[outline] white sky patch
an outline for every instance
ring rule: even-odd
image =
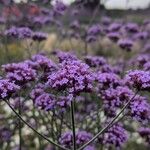
[[[119,9],[123,9],[132,8],[132,9],[143,8],[143,9],[148,7],[150,4],[150,0],[107,0],[107,2],[105,4],[106,8],[111,9],[115,8]]]
[[[126,9],[130,8],[134,9],[143,8],[141,9],[147,8],[150,4],[150,0],[101,0],[104,1],[105,1],[105,7],[109,9]],[[66,4],[70,4],[72,2],[76,0],[60,0],[62,1]],[[26,0],[14,0],[18,2],[23,1],[28,1]],[[55,1],[57,0],[52,0]],[[128,3],[126,2],[128,1]]]
[[[102,1],[106,1],[105,4],[106,8],[110,9],[114,9],[114,8],[118,9],[122,9],[133,8],[133,9],[142,8],[142,9],[147,8],[150,4],[150,0],[102,0]],[[60,0],[67,4],[69,4],[75,0]],[[128,3],[126,2],[128,1]]]

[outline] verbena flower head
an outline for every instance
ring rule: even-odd
[[[150,44],[148,42],[146,45],[145,43],[143,50],[142,51],[146,53],[149,53],[150,51]]]
[[[4,34],[9,37],[12,37],[17,38],[18,36],[18,32],[16,27],[11,27],[11,28],[6,30]]]
[[[34,102],[36,104],[34,105],[40,108],[40,109],[44,109],[46,111],[53,110],[55,106],[55,101],[56,101],[54,96],[50,94],[46,93],[42,93],[41,95],[36,98]]]
[[[108,38],[114,42],[117,42],[119,40],[120,36],[121,35],[117,32],[111,32],[107,34]]]
[[[127,23],[127,26],[126,24],[125,29],[129,32],[133,33],[137,33],[139,30],[139,28],[137,24],[135,23],[130,22],[132,23]]]
[[[103,25],[109,25],[111,22],[111,18],[107,17],[102,17],[101,21]]]
[[[70,28],[75,29],[79,29],[80,27],[79,21],[78,20],[74,20],[70,25]]]
[[[36,71],[33,69],[27,64],[23,62],[21,63],[17,63],[7,64],[2,66],[4,71],[8,74],[6,74],[6,78],[7,78],[12,81],[13,81],[18,84],[24,84],[30,81],[34,81],[36,78]]]
[[[48,36],[47,35],[46,33],[40,32],[34,32],[32,35],[32,39],[35,41],[42,42],[40,41],[46,40]]]
[[[121,48],[128,51],[132,51],[131,50],[133,46],[133,41],[129,39],[120,39],[118,42],[118,44],[120,47]]]
[[[111,73],[104,73],[98,72],[97,75],[96,80],[97,78],[99,89],[106,89],[112,87],[118,87],[116,86],[121,85],[121,80],[119,76],[114,73],[109,72]]]
[[[60,51],[61,50],[57,50],[56,53],[57,58],[58,57],[60,63],[64,61],[68,61],[71,60],[69,61],[73,60],[77,60],[76,54],[75,56],[73,53]]]
[[[110,24],[109,28],[108,26],[108,31],[111,32],[119,31],[119,30],[121,27],[122,26],[121,23],[113,22],[115,23]]]
[[[100,143],[105,144],[106,147],[111,148],[112,148],[114,145],[116,149],[121,149],[123,147],[123,143],[124,145],[126,141],[127,143],[128,135],[128,134],[126,130],[124,129],[122,124],[117,123],[117,124],[114,125],[107,130],[109,131],[107,131],[100,137],[99,138]]]
[[[31,91],[30,96],[32,99],[34,103],[34,105],[40,109],[47,111],[49,111],[55,109],[59,110],[60,112],[64,112],[69,105],[70,107],[70,103],[69,99],[66,98],[68,97],[63,96],[59,96],[55,97],[57,96],[44,92],[46,91],[46,86],[42,84],[37,84],[33,90]]]
[[[149,146],[150,144],[150,128],[146,127],[141,127],[138,131],[140,135],[145,141]]]
[[[129,71],[125,78],[126,83],[138,89],[139,90],[148,90],[149,92],[150,88],[150,73],[149,71],[135,70],[133,71]]]
[[[48,83],[47,81],[48,86],[55,89],[64,90],[66,89],[68,93],[75,96],[75,95],[80,93],[81,92],[89,92],[92,90],[93,86],[93,79],[94,81],[93,75],[89,68],[89,66],[82,62],[78,60],[72,60],[67,61],[63,61],[60,65],[60,68],[55,72],[51,74],[48,78]]]
[[[125,104],[128,99],[130,99],[130,98],[133,94],[133,92],[127,87],[120,86],[116,87],[114,90],[114,88],[110,88],[106,90],[103,91],[101,95],[103,101],[103,105],[105,112],[106,115],[110,117],[112,117],[116,115],[116,111],[118,107],[119,108],[124,104]]]
[[[38,54],[33,56],[32,56],[31,60],[36,63],[34,67],[37,67],[35,68],[40,69],[44,71],[45,72],[50,72],[54,70],[56,70],[57,66],[53,61],[46,56],[42,54]]]
[[[97,25],[93,25],[88,29],[87,34],[90,36],[96,36],[100,34],[101,30],[101,29],[100,25],[96,24]]]
[[[92,43],[97,41],[97,37],[93,35],[88,35],[86,38],[86,42],[88,43]]]
[[[104,57],[92,56],[86,56],[85,61],[90,67],[95,67],[104,66],[102,65],[106,64],[106,59]]]
[[[7,99],[5,98],[9,99],[11,95],[18,91],[20,88],[20,87],[7,79],[0,79],[0,99]]]
[[[85,131],[80,131],[76,132],[76,141],[77,147],[78,147],[84,144],[89,141],[92,137],[92,134]],[[66,147],[69,148],[71,148],[73,145],[73,140],[72,142],[73,136],[73,135],[72,131],[68,131],[68,132],[63,133],[59,140],[60,144],[61,144]]]
[[[27,27],[21,27],[16,30],[18,30],[18,34],[19,40],[21,38],[22,39],[27,38],[31,38],[32,34],[32,30]]]
[[[130,114],[133,119],[137,121],[142,123],[143,124],[148,124],[146,123],[150,122],[150,105],[147,101],[145,97],[142,97],[138,96],[134,99],[135,100],[131,102],[129,106]]]
[[[134,35],[134,39],[143,40],[147,39],[148,37],[148,32],[144,31],[143,32],[139,32]]]
[[[57,15],[63,15],[65,11],[67,8],[67,6],[60,0],[56,0],[56,1],[53,7],[54,15],[54,16]]]
[[[150,61],[144,64],[144,70],[149,71],[150,69]]]
[[[40,26],[41,27],[43,25],[50,24],[48,23],[53,23],[54,21],[52,16],[45,16],[41,15],[43,16],[37,16],[33,18],[32,18],[31,22],[36,26]]]
[[[142,66],[146,63],[150,61],[150,55],[148,54],[140,54],[135,61],[136,61],[136,64],[138,61],[138,65],[141,66]]]
[[[11,27],[11,28],[6,30],[5,33],[6,36],[15,38],[20,39],[31,38],[32,34],[32,30],[27,27]]]

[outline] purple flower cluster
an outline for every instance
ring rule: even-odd
[[[121,85],[121,80],[119,76],[114,73],[102,73],[100,72],[96,74],[98,76],[96,78],[98,82],[98,87],[100,90],[109,88],[113,88],[114,86],[114,88],[118,86],[119,85]]]
[[[47,34],[42,32],[35,32],[32,34],[32,38],[35,42],[36,41],[40,42],[47,39]]]
[[[77,60],[77,58],[73,53],[60,51],[61,50],[58,50],[55,52],[57,57],[58,57],[60,63],[64,61],[68,61],[71,60],[69,61],[73,60]]]
[[[135,59],[136,63],[138,63],[139,66],[145,66],[143,65],[150,61],[150,55],[146,54],[142,54],[138,55],[138,56],[136,60]]]
[[[123,127],[123,125],[118,123],[118,124],[113,125],[110,129],[107,130],[109,131],[107,131],[100,137],[99,138],[100,143],[105,144],[106,147],[111,148],[112,148],[114,145],[116,149],[121,149],[124,143],[127,142],[128,138],[128,134],[127,132]]]
[[[0,99],[2,99],[11,98],[9,97],[20,89],[20,87],[19,86],[13,83],[13,82],[6,79],[1,79],[0,82]]]
[[[148,62],[144,64],[144,70],[149,71],[150,69],[150,62]]]
[[[124,50],[131,51],[131,50],[133,46],[133,41],[129,39],[120,39],[118,42],[118,44],[120,47],[121,48]]]
[[[111,24],[110,24],[108,28],[109,33],[110,32],[114,32],[119,31],[122,25],[121,23],[115,22]]]
[[[34,102],[35,106],[39,107],[40,108],[46,110],[44,111],[48,111],[54,109],[55,104],[55,100],[56,101],[54,96],[50,94],[46,93],[42,93],[41,95],[36,98]]]
[[[108,38],[112,40],[113,42],[117,42],[120,38],[120,34],[117,32],[111,32],[107,34]]]
[[[6,78],[13,82],[16,82],[14,83],[21,85],[19,84],[24,84],[30,81],[34,81],[36,79],[36,75],[37,75],[35,70],[33,69],[27,64],[23,62],[21,63],[15,63],[4,65],[2,66],[4,71],[7,73],[6,76]]]
[[[32,30],[27,27],[11,27],[11,28],[6,30],[5,33],[6,36],[15,38],[20,39],[31,38],[32,34]]]
[[[47,83],[50,88],[58,89],[61,90],[65,90],[65,88],[71,97],[70,98],[75,95],[76,95],[81,92],[89,92],[92,90],[93,86],[93,79],[94,81],[93,75],[89,68],[89,66],[82,62],[78,60],[74,60],[70,61],[64,61],[60,64],[60,68],[55,72],[51,74],[48,78],[48,82]]]
[[[125,104],[128,99],[130,99],[130,98],[133,94],[133,93],[128,87],[118,86],[118,87],[114,89],[115,88],[110,88],[102,92],[101,96],[103,101],[103,105],[105,113],[106,114],[108,115],[106,116],[113,117],[117,114],[116,113],[117,108],[119,108],[124,104]]]
[[[129,22],[131,23],[127,23],[127,25],[125,27],[126,30],[131,33],[137,33],[139,30],[139,28],[137,24],[135,23]]]
[[[33,68],[40,69],[44,71],[45,72],[50,72],[56,69],[57,67],[57,65],[50,59],[46,56],[42,54],[38,54],[33,56],[32,56],[31,60],[33,65]]]
[[[100,25],[96,24],[97,25],[92,25],[88,30],[87,32],[86,41],[90,43],[96,41],[98,36],[98,34],[99,36],[101,32],[101,28]]]
[[[138,90],[142,89],[143,90],[148,90],[149,92],[150,88],[150,73],[149,71],[135,70],[133,71],[129,71],[125,78],[127,84],[128,84],[138,89]]]
[[[53,8],[53,11],[54,15],[58,16],[56,15],[60,16],[58,15],[63,15],[65,11],[67,8],[67,7],[62,1],[58,0],[57,0]]]
[[[139,122],[143,123],[144,124],[148,124],[146,123],[150,122],[150,105],[147,101],[145,97],[138,96],[134,99],[135,100],[131,102],[129,106],[130,115],[133,119],[138,121]]]
[[[104,57],[92,56],[86,56],[85,61],[90,67],[98,67],[102,66],[106,64],[106,59]]]
[[[76,132],[76,143],[78,147],[89,141],[92,137],[92,134],[85,131],[80,131]],[[61,144],[68,148],[71,148],[73,144],[72,139],[73,141],[73,133],[70,131],[63,133],[59,140],[60,144]],[[90,150],[86,148],[85,150]]]
[[[37,107],[46,111],[52,110],[57,108],[61,108],[60,112],[61,110],[61,112],[65,111],[68,106],[70,105],[70,101],[65,97],[64,96],[56,97],[56,96],[45,92],[46,88],[45,85],[39,84],[38,83],[32,91],[31,90],[30,96],[32,99],[36,107]]]

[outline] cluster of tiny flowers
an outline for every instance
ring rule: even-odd
[[[125,78],[127,84],[128,84],[138,89],[139,90],[148,90],[149,92],[150,88],[150,73],[149,71],[135,70],[133,71],[129,71]]]
[[[105,113],[111,117],[115,116],[116,114],[116,109],[120,107],[125,103],[126,103],[126,101],[130,99],[130,98],[133,94],[133,92],[127,87],[118,86],[118,87],[114,89],[115,88],[110,88],[102,92],[103,105],[105,112]]]
[[[131,33],[137,33],[139,30],[139,28],[137,24],[135,23],[129,22],[131,23],[127,23],[125,27],[126,31],[130,32]]]
[[[70,28],[75,29],[73,30],[78,29],[80,28],[79,20],[78,22],[78,20],[74,20],[74,21],[70,23]]]
[[[147,63],[150,61],[150,55],[146,54],[140,54],[135,61],[137,61],[135,62],[139,64],[138,65],[142,67]]]
[[[46,111],[52,110],[58,108],[60,108],[58,109],[62,112],[64,112],[66,109],[70,104],[70,102],[66,97],[62,96],[56,97],[56,96],[45,92],[46,88],[46,86],[42,84],[37,84],[33,90],[31,91],[30,96],[31,97],[33,101],[35,106]],[[60,109],[61,107],[61,111]]]
[[[85,61],[90,67],[97,67],[102,66],[106,64],[106,59],[104,57],[92,56],[86,56]]]
[[[42,32],[35,32],[32,34],[32,38],[35,42],[36,41],[40,42],[47,39],[47,34]]]
[[[20,89],[20,87],[12,82],[11,82],[7,79],[1,79],[0,82],[0,98],[2,99],[11,98],[9,97]]]
[[[150,69],[150,62],[148,62],[144,64],[144,70],[149,71]]]
[[[67,7],[62,1],[58,0],[57,0],[53,8],[53,11],[54,15],[63,15],[65,11],[67,8]]]
[[[94,80],[92,72],[89,70],[89,66],[82,62],[78,60],[74,60],[70,61],[64,61],[60,64],[60,68],[55,72],[51,74],[48,78],[48,80],[47,84],[51,87],[55,89],[63,90],[67,89],[68,92],[71,97],[70,98],[75,95],[81,92],[89,92],[92,90],[93,86],[93,80]]]
[[[116,149],[121,149],[124,143],[127,142],[128,136],[127,131],[123,128],[122,124],[116,123],[118,124],[113,125],[112,127],[107,130],[109,131],[107,131],[101,136],[99,138],[100,143],[105,144],[106,147],[111,148],[112,148],[114,145]]]
[[[110,24],[108,28],[108,32],[115,32],[119,31],[122,25],[123,24],[115,22],[111,24]]]
[[[97,36],[100,35],[101,31],[101,29],[100,25],[96,24],[97,25],[92,25],[88,30],[87,32],[86,41],[90,43],[96,41],[97,40]]]
[[[146,32],[139,32],[134,35],[134,39],[143,40],[147,39],[148,37],[148,32],[144,31]]]
[[[108,38],[114,42],[117,42],[119,40],[120,36],[121,35],[117,32],[111,32],[107,34]]]
[[[4,71],[7,73],[6,76],[6,78],[12,81],[13,81],[18,84],[24,84],[30,81],[34,81],[36,78],[36,71],[33,69],[27,64],[23,62],[19,63],[17,63],[7,64],[2,66]]]
[[[92,137],[92,134],[85,131],[77,131],[76,134],[76,141],[77,147],[78,147],[84,144],[89,141]],[[63,133],[60,138],[59,140],[60,144],[61,144],[68,148],[71,148],[73,144],[73,140],[72,142],[73,138],[73,134],[72,131],[68,131],[68,132]],[[89,149],[84,149],[87,150]]]
[[[55,52],[57,57],[58,57],[60,63],[64,61],[68,61],[71,60],[69,61],[73,60],[77,60],[77,57],[73,54],[69,52],[63,52],[58,50]]]
[[[11,27],[11,28],[5,31],[5,35],[9,37],[17,38],[18,39],[31,38],[32,34],[32,30],[27,27]]]
[[[54,96],[50,94],[46,93],[42,93],[41,95],[36,98],[34,102],[35,106],[36,106],[40,108],[46,110],[44,111],[48,111],[54,109],[55,105],[55,101],[56,101]]]
[[[138,132],[139,132],[140,136],[144,139],[147,144],[150,145],[150,128],[146,127],[148,128],[145,127],[141,127]]]
[[[49,72],[55,70],[57,67],[55,63],[50,59],[48,57],[41,54],[37,54],[37,55],[32,56],[31,61],[35,63],[33,67],[37,67],[35,68],[40,69],[44,71],[45,72]]]
[[[98,82],[98,86],[100,87],[97,87],[101,90],[102,89],[106,89],[112,87],[113,88],[114,87],[118,87],[116,86],[121,85],[121,80],[119,76],[114,73],[102,73],[100,72],[96,74],[98,76],[96,78]]]
[[[118,42],[118,44],[120,47],[121,48],[128,51],[132,51],[131,50],[133,46],[133,41],[129,39],[120,39]]]
[[[130,104],[129,106],[130,116],[135,120],[142,123],[143,124],[148,124],[146,123],[150,122],[150,106],[145,97],[137,96]]]

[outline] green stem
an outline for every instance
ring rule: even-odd
[[[9,103],[6,99],[5,101],[10,108],[21,121],[25,124],[37,134],[44,139],[50,143],[56,146],[57,147],[58,147],[62,150],[70,150],[58,144],[53,141],[52,141],[45,136],[40,133],[35,129],[21,117]]]
[[[19,120],[19,150],[22,150],[22,127],[21,120]],[[21,115],[21,100],[19,100],[19,115]]]
[[[75,116],[74,105],[74,101],[71,101],[71,113],[72,125],[73,139],[73,150],[76,150],[76,139],[75,126]]]
[[[134,99],[138,92],[139,91],[137,91],[132,98],[127,101],[127,102],[117,115],[111,120],[113,121],[109,121],[111,122],[99,132],[88,142],[86,143],[77,150],[82,150],[83,149],[91,143],[96,139],[102,134],[110,128],[111,126],[118,118],[124,111],[129,105],[132,100]]]

